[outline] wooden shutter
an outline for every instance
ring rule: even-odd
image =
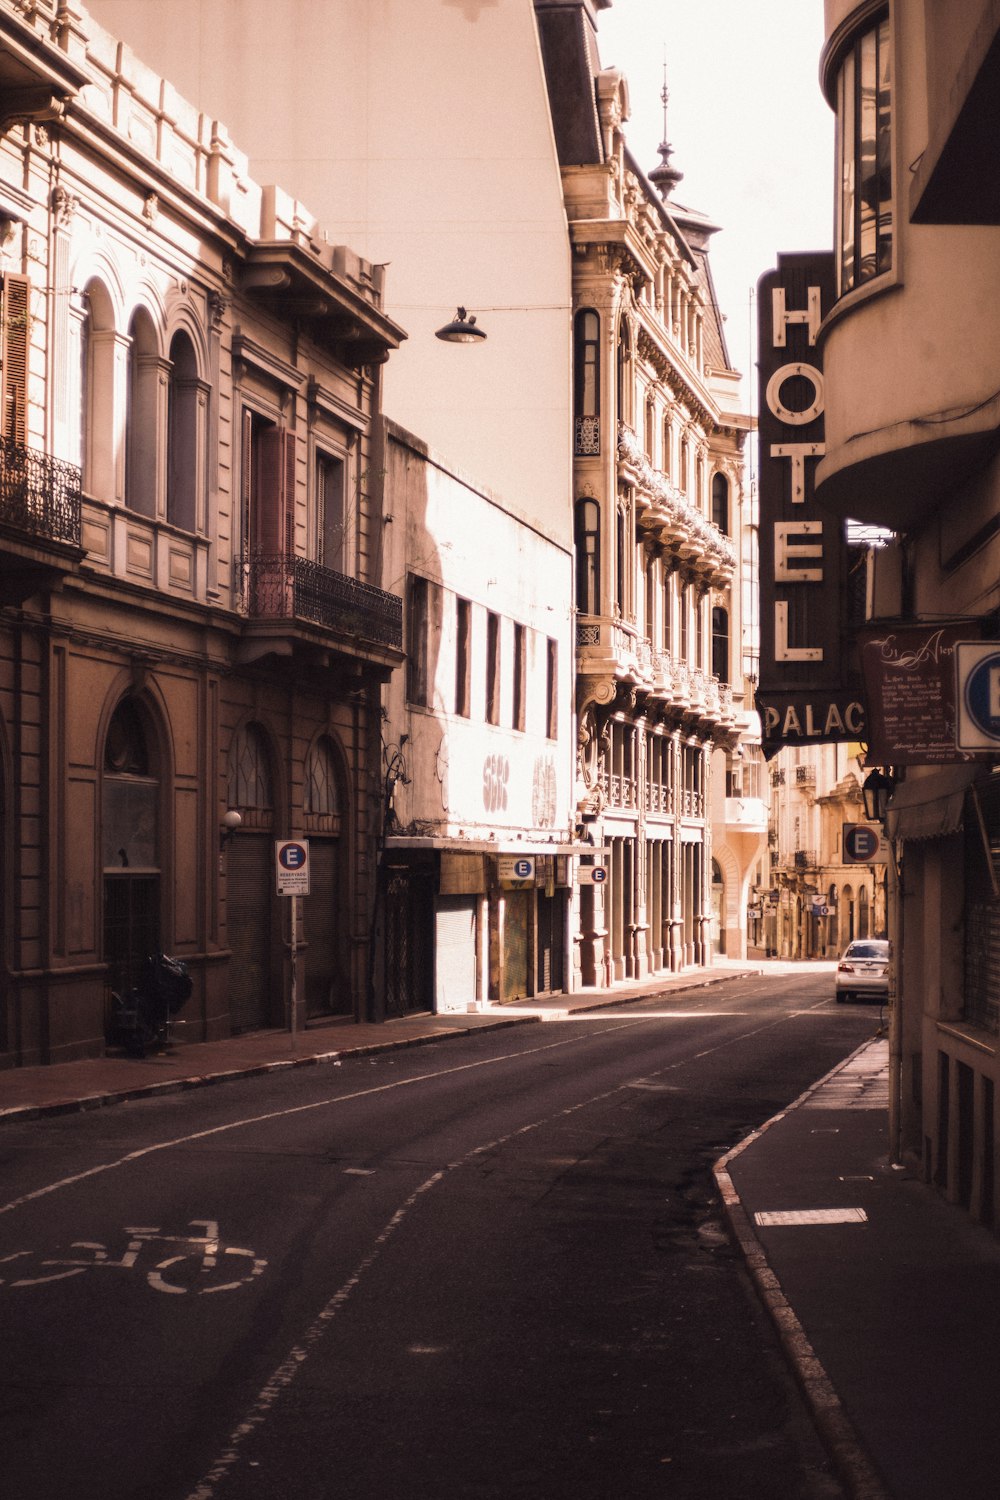
[[[294,523],[294,498],[296,455],[295,433],[279,427],[267,427],[259,433],[257,447],[258,465],[258,484],[255,496],[256,510],[255,543],[265,554],[286,555],[293,553]]]
[[[2,340],[0,344],[0,364],[2,368],[3,438],[21,446],[26,443],[26,404],[30,310],[30,284],[27,276],[7,272],[3,277],[2,302]]]

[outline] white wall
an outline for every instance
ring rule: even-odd
[[[504,499],[517,502],[561,538],[570,535],[570,258],[558,171],[531,0],[475,4],[454,0],[90,0],[92,15],[208,114],[224,122],[259,182],[278,182],[308,206],[331,237],[376,263],[388,263],[386,310],[408,330],[409,340],[387,366],[385,410]],[[481,346],[448,345],[432,336],[461,303],[477,314],[489,340]]]

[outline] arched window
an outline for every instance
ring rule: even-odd
[[[717,606],[712,608],[712,672],[721,682],[728,683],[730,679],[729,674],[729,612],[723,607]]]
[[[127,507],[151,518],[156,516],[159,475],[157,444],[158,426],[159,363],[152,320],[146,311],[138,310],[130,323],[127,382],[125,503]]]
[[[596,500],[588,498],[577,501],[575,517],[576,527],[576,602],[578,613],[586,615],[600,615],[600,512]]]
[[[665,417],[662,426],[662,440],[660,470],[665,475],[669,477],[671,470],[672,456],[671,452],[672,438],[672,430],[669,417]]]
[[[113,307],[105,287],[97,280],[89,283],[81,299],[79,335],[80,383],[80,460],[84,492],[107,503],[112,503],[117,497],[116,454],[120,452],[116,429],[115,390],[116,337]]]
[[[242,726],[234,738],[229,757],[228,792],[228,807],[240,810],[247,822],[246,813],[258,815],[252,821],[268,826],[274,808],[270,761],[264,736],[259,727],[253,724]]]
[[[648,395],[645,402],[644,411],[644,451],[651,464],[655,463],[656,423],[656,412],[655,401],[652,395]]]
[[[679,487],[686,498],[688,496],[689,480],[689,446],[687,436],[682,436],[680,446]]]
[[[597,313],[589,308],[577,313],[575,321],[574,376],[575,452],[577,456],[600,455],[600,346],[599,339],[600,325]]]
[[[339,812],[337,792],[336,769],[333,748],[329,738],[323,737],[311,749],[305,765],[304,812],[309,818],[336,818]]]
[[[713,477],[712,484],[712,520],[716,527],[725,534],[729,535],[729,486],[726,477],[721,473],[717,472]]]
[[[195,355],[191,341],[185,333],[177,333],[171,342],[168,387],[167,519],[172,524],[189,532],[197,529],[197,508],[198,424],[199,396]]]

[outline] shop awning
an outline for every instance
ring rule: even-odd
[[[927,775],[906,780],[894,791],[886,815],[886,833],[889,838],[910,841],[939,838],[961,830],[965,792],[981,768],[976,764],[967,764],[940,768]]]

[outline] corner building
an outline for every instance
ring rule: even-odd
[[[872,553],[871,626],[921,637],[928,655],[944,626],[967,641],[996,641],[1000,606],[1000,473],[996,437],[1000,408],[1000,315],[996,271],[1000,239],[1000,174],[994,149],[1000,94],[1000,15],[986,0],[909,0],[863,5],[827,0],[821,84],[837,119],[837,299],[822,328],[826,390],[826,453],[817,471],[817,500],[836,514],[892,530],[896,540]],[[1000,963],[1000,799],[997,788],[1000,741],[993,733],[971,747],[944,706],[920,732],[951,744],[935,764],[913,747],[893,766],[886,829],[895,853],[890,866],[890,928],[896,967],[891,1029],[890,1148],[910,1160],[949,1198],[995,1231],[1000,1200]],[[940,667],[961,705],[963,689],[951,651]]]
[[[287,907],[275,894],[274,839],[309,838],[314,878],[304,905],[299,1017],[365,1013],[369,989],[381,688],[402,658],[402,600],[375,585],[379,533],[369,495],[383,364],[405,335],[382,309],[382,271],[324,238],[304,204],[254,181],[224,126],[198,112],[79,9],[51,0],[27,7],[0,3],[0,187],[3,429],[0,461],[0,1066],[59,1061],[104,1050],[112,992],[129,984],[145,954],[161,948],[188,963],[195,987],[176,1030],[192,1041],[288,1022]],[[239,813],[239,829],[223,839],[225,814]]]
[[[750,733],[756,716],[744,707],[742,610],[743,446],[749,421],[739,412],[739,378],[729,362],[707,249],[717,225],[671,199],[679,174],[664,143],[659,166],[647,176],[627,146],[628,88],[620,72],[599,67],[593,4],[550,6],[539,0],[538,8],[573,255],[574,410],[573,491],[576,554],[577,814],[581,831],[602,852],[604,881],[590,882],[582,865],[574,958],[578,984],[603,984],[711,963],[713,951],[746,952],[746,909],[753,870],[766,845],[766,811],[757,780],[743,825],[736,810],[744,765],[761,759]],[[562,80],[587,71],[593,79],[593,99],[567,93]],[[718,786],[717,857],[713,857],[713,778]]]

